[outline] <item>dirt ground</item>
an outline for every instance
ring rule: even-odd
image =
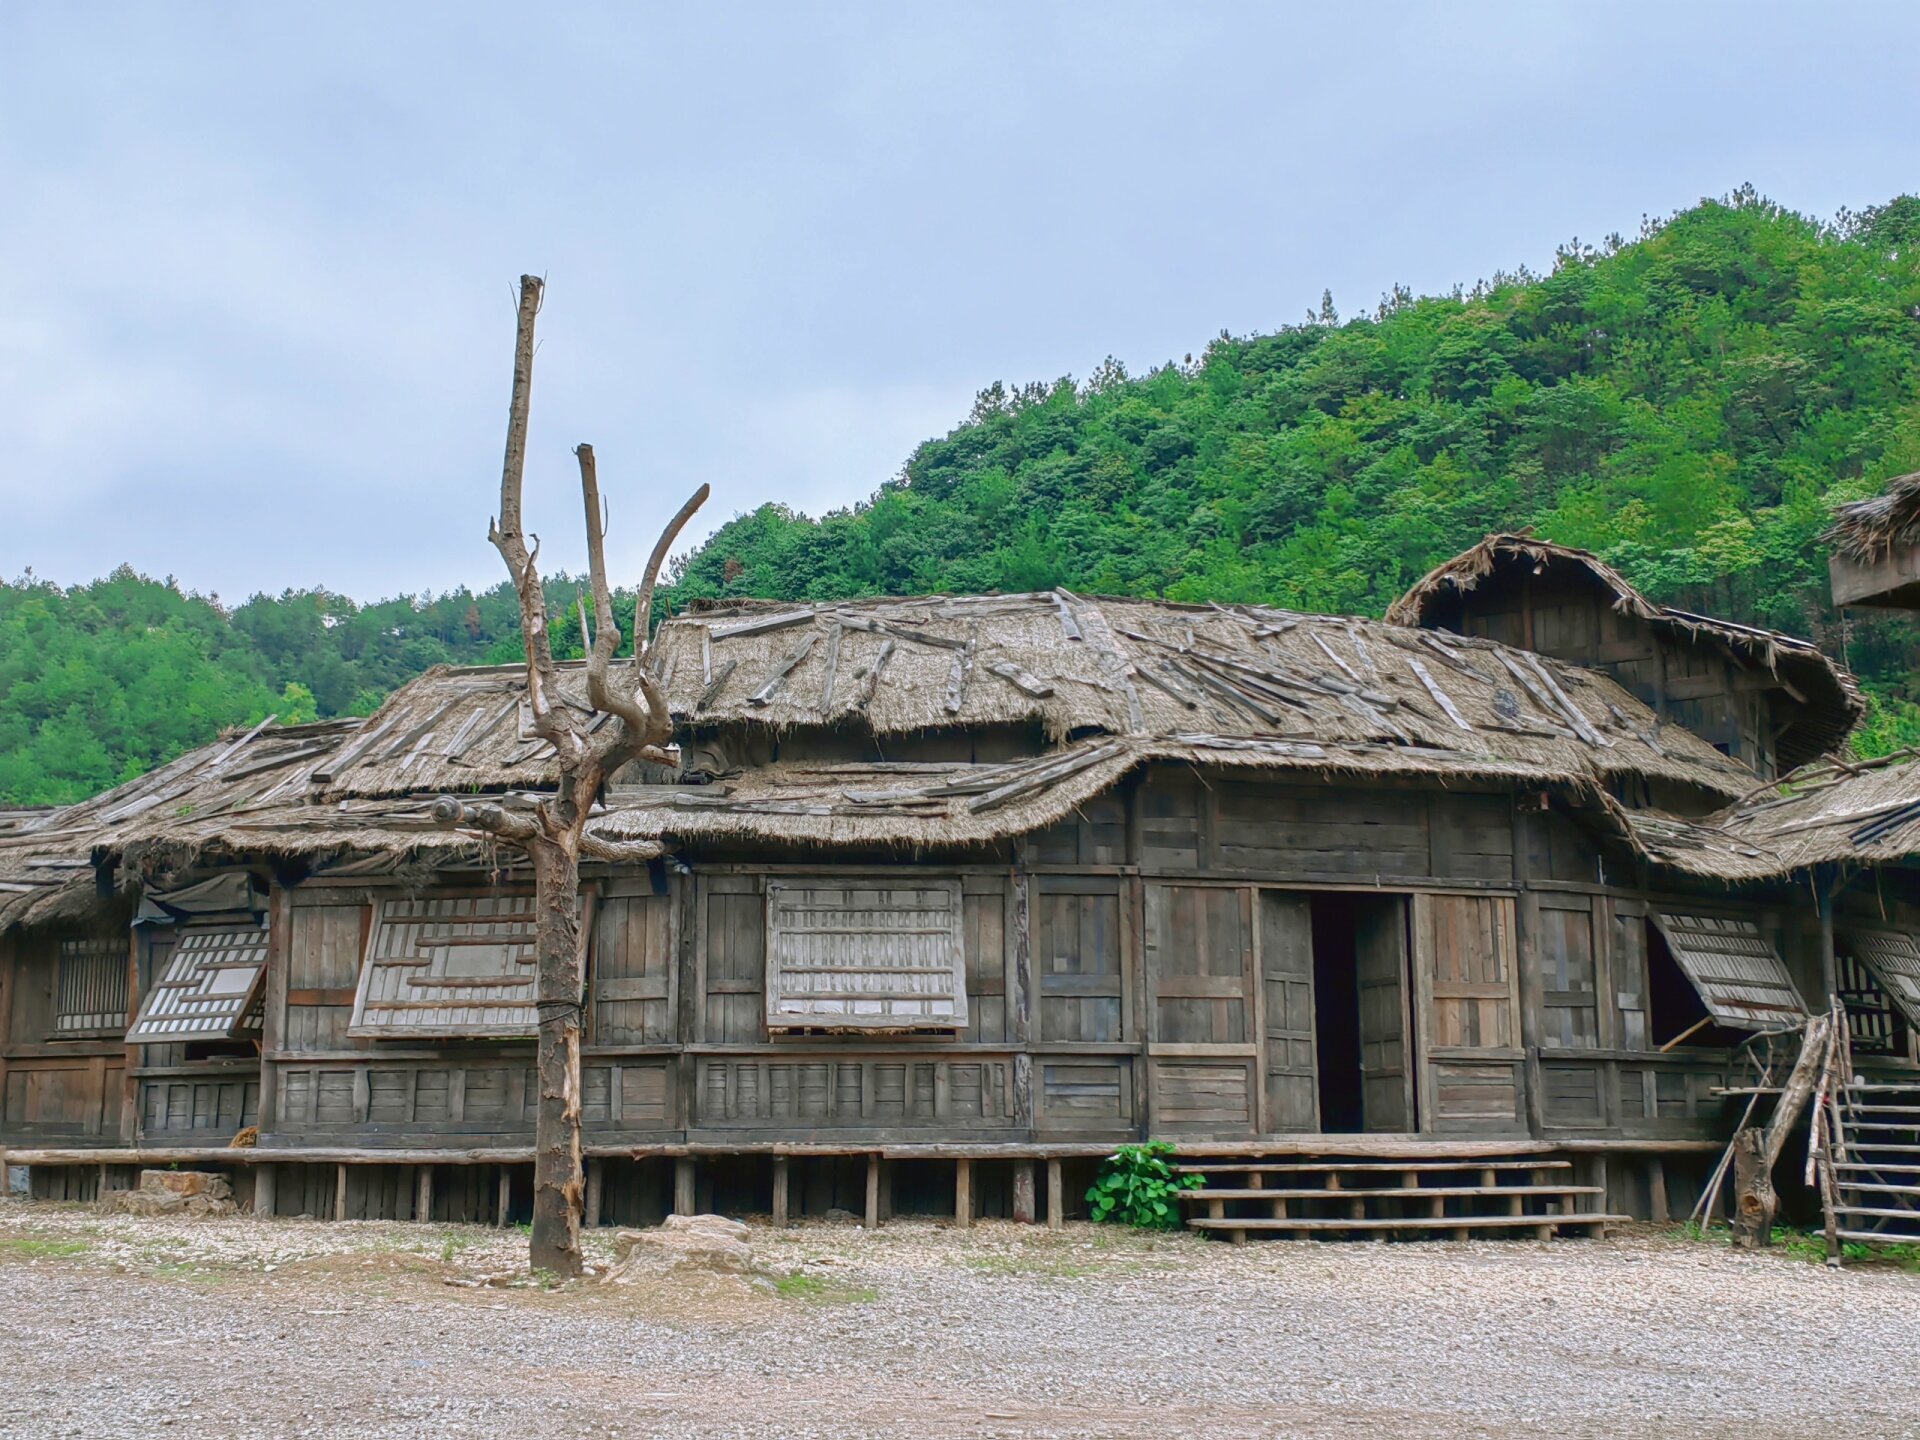
[[[1833,1272],[1792,1255],[1748,1255],[1651,1229],[1606,1241],[1228,1245],[1074,1225],[1059,1233],[987,1221],[968,1231],[904,1220],[871,1234],[844,1223],[752,1230],[756,1277],[676,1276],[641,1285],[535,1285],[524,1271],[524,1232],[375,1222],[137,1219],[75,1207],[0,1200],[0,1436],[93,1436],[166,1431],[273,1436],[877,1435],[1722,1436],[1920,1436],[1920,1276],[1885,1267]],[[612,1232],[595,1233],[591,1258],[610,1260]]]

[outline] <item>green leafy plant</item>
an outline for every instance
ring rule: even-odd
[[[1178,1199],[1181,1192],[1204,1186],[1205,1176],[1179,1173],[1169,1161],[1176,1147],[1164,1142],[1151,1141],[1143,1144],[1123,1146],[1103,1161],[1101,1172],[1087,1195],[1095,1222],[1125,1224],[1140,1228],[1164,1230],[1177,1229],[1182,1224]]]

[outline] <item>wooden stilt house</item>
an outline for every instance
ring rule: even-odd
[[[653,864],[587,870],[584,1106],[590,1222],[632,1222],[693,1207],[773,1212],[1074,1214],[1097,1157],[1130,1138],[1171,1139],[1187,1163],[1228,1165],[1192,1218],[1223,1231],[1549,1231],[1683,1208],[1722,1142],[1761,1036],[1823,1002],[1819,919],[1794,867],[1735,822],[1779,760],[1843,737],[1859,710],[1847,677],[1803,643],[1632,606],[1602,587],[1586,603],[1638,623],[1675,672],[1710,650],[1746,741],[1718,748],[1675,716],[1703,695],[1643,694],[1616,627],[1596,650],[1489,634],[1495,585],[1451,586],[1444,629],[1427,624],[1447,584],[1431,580],[1386,623],[1270,610],[1044,594],[700,607],[663,627],[656,664],[678,724],[679,773],[624,776],[601,797],[596,833],[662,844]],[[510,859],[428,819],[436,795],[485,793],[508,805],[550,783],[552,752],[525,731],[523,670],[431,671],[366,720],[240,736],[85,805],[17,820],[0,841],[0,1140],[40,1194],[85,1196],[134,1165],[171,1159],[232,1168],[258,1209],[289,1214],[513,1218],[528,1206],[534,1092],[528,883]],[[1887,933],[1920,919],[1890,869]],[[1886,1064],[1914,1063],[1910,1028],[1891,1033]]]

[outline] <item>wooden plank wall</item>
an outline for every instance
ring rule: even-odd
[[[582,1112],[591,1143],[1116,1140],[1150,1134],[1228,1140],[1318,1127],[1312,895],[1364,897],[1372,925],[1398,927],[1408,1023],[1392,1085],[1412,1058],[1416,1074],[1410,1122],[1434,1134],[1686,1136],[1714,1134],[1724,1107],[1708,1093],[1731,1074],[1724,1052],[1651,1052],[1645,893],[1574,824],[1552,813],[1517,812],[1512,796],[1491,787],[1428,788],[1193,771],[1169,765],[997,858],[925,868],[960,880],[968,1011],[964,1029],[931,1035],[768,1034],[764,1019],[767,876],[888,874],[882,866],[776,865],[699,856],[666,886],[632,872],[602,883],[593,916]],[[528,1143],[534,1123],[530,1041],[348,1038],[346,1031],[377,887],[312,881],[275,893],[263,1063],[218,1071],[171,1053],[146,1056],[136,1097],[139,1134],[150,1141],[219,1136],[257,1120],[268,1143],[401,1148]],[[0,990],[5,1138],[118,1139],[125,1050],[45,1042],[51,952],[18,958]],[[1774,927],[1805,980],[1811,921],[1783,902]]]
[[[125,1105],[126,1050],[117,1035],[60,1039],[56,1019],[59,942],[89,932],[71,928],[45,928],[0,940],[0,1138],[0,1144],[113,1145],[120,1143]]]

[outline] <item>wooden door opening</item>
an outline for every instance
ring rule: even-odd
[[[1408,1013],[1407,909],[1405,897],[1326,893],[1311,896],[1315,1039],[1319,1128],[1324,1133],[1409,1133],[1416,1127]]]

